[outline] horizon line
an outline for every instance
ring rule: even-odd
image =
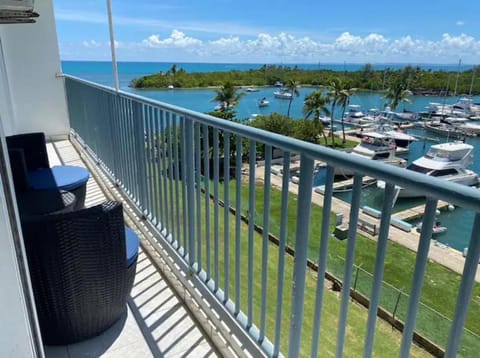
[[[118,60],[117,63],[164,63],[168,64],[171,63],[200,64],[239,64],[264,65],[320,65],[318,66],[327,65],[360,65],[364,64],[381,65],[423,65],[446,66],[459,66],[458,63],[441,63],[419,62],[343,62],[201,62],[179,61],[159,61],[137,60]],[[61,62],[98,62],[111,63],[111,60],[99,60],[77,59],[60,59]],[[478,64],[470,63],[462,63],[459,67],[474,66],[478,66]]]

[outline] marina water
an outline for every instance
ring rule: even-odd
[[[193,110],[201,112],[211,112],[217,103],[211,102],[215,94],[214,89],[180,89],[140,90],[127,87],[132,79],[161,71],[166,71],[173,65],[170,63],[155,63],[119,62],[119,82],[122,90]],[[448,228],[446,233],[433,238],[439,241],[461,251],[468,246],[469,238],[468,234],[473,223],[473,212],[457,207],[454,211],[442,211],[438,218],[442,225]],[[261,88],[258,92],[247,93],[242,99],[237,107],[237,118],[242,119],[250,118],[254,114],[268,114],[274,112],[286,114],[289,100],[275,99],[273,95],[274,88]],[[61,66],[64,72],[96,83],[113,86],[113,79],[111,63],[105,62],[64,61]],[[447,138],[434,135],[419,128],[405,130],[410,134],[425,138],[411,144],[407,158],[409,163],[425,154],[430,146],[437,143],[446,142]],[[189,64],[176,64],[188,72],[242,70],[261,67],[263,65],[241,64],[227,64],[187,63]],[[360,104],[363,111],[373,108],[382,109],[386,103],[382,94],[361,92],[351,97],[350,104]],[[456,102],[459,97],[442,98],[437,97],[413,96],[412,104],[400,105],[398,109],[400,112],[403,108],[413,111],[423,111],[430,102],[435,102],[451,104]],[[362,193],[361,206],[366,205],[381,210],[383,192],[374,185],[363,189]],[[293,100],[291,114],[292,118],[303,118],[303,103],[304,97],[315,89],[311,88],[300,88],[300,96]],[[305,69],[332,69],[342,71],[359,70],[363,65],[325,64],[297,65]],[[474,146],[474,158],[473,163],[469,168],[480,174],[480,137],[467,137],[466,142]],[[399,199],[394,208],[394,213],[423,203],[423,199]],[[457,71],[457,65],[420,65],[424,69]],[[265,96],[270,102],[269,107],[259,108],[257,102]],[[388,67],[393,68],[400,68],[404,65],[394,64],[374,65],[378,70]],[[322,185],[324,177],[324,172],[320,171],[315,178],[315,185]],[[349,191],[334,194],[341,199],[349,201],[351,196]],[[334,117],[340,118],[340,108],[338,108]],[[473,98],[474,102],[480,102],[480,95]]]

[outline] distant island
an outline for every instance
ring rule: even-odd
[[[342,77],[348,83],[349,87],[369,91],[379,91],[386,90],[389,86],[390,80],[401,71],[408,74],[409,81],[408,87],[415,95],[437,95],[448,96],[456,94],[480,94],[480,80],[477,80],[476,75],[480,75],[480,66],[476,66],[471,69],[461,72],[424,70],[419,67],[407,66],[400,70],[391,69],[375,70],[371,64],[367,64],[357,71],[336,71],[324,69],[318,70],[309,70],[301,69],[297,66],[264,65],[259,68],[242,71],[235,70],[211,72],[188,72],[174,64],[168,71],[145,76],[131,80],[130,87],[140,89],[194,88],[220,87],[227,82],[239,87],[256,86],[274,86],[292,79],[304,86],[328,86],[334,78]]]

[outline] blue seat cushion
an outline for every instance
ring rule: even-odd
[[[125,227],[126,248],[127,268],[131,266],[130,265],[134,263],[137,258],[139,249],[139,239],[136,233],[131,229],[127,227]]]
[[[44,168],[28,172],[28,176],[29,182],[33,189],[40,190],[57,189],[71,191],[76,189],[86,184],[89,178],[89,172],[84,168],[76,166],[55,166],[51,168]]]

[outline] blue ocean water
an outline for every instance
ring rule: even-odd
[[[120,86],[122,90],[154,99],[163,102],[202,112],[212,111],[216,103],[212,102],[215,92],[211,89],[139,90],[128,87],[129,82],[134,78],[161,71],[165,71],[172,67],[172,63],[129,62],[118,62]],[[473,213],[458,207],[454,212],[442,212],[439,219],[448,229],[447,233],[435,238],[442,242],[460,250],[469,245],[469,233],[473,224]],[[254,113],[265,114],[273,112],[286,113],[288,108],[288,101],[274,98],[273,94],[274,88],[263,88],[258,92],[246,93],[237,107],[237,117],[241,119],[248,118]],[[90,81],[109,86],[113,85],[112,67],[110,62],[62,61],[62,67],[64,72]],[[180,67],[190,72],[196,71],[243,70],[262,67],[262,64],[223,64],[201,63],[176,63]],[[434,140],[423,140],[413,143],[408,154],[409,163],[423,155],[432,144],[446,141],[445,138],[437,137],[433,134],[424,132],[419,128],[406,131],[421,137],[433,138]],[[379,93],[358,93],[351,97],[351,104],[360,104],[363,110],[373,108],[382,108],[386,103],[385,99]],[[455,103],[458,98],[449,98],[414,96],[411,104],[398,106],[400,111],[404,108],[414,111],[422,111],[430,102]],[[382,192],[374,187],[365,189],[362,193],[362,205],[366,205],[381,209],[382,201]],[[299,68],[312,69],[324,68],[343,71],[350,71],[361,68],[362,64],[298,64]],[[299,97],[294,99],[292,103],[291,116],[295,118],[303,118],[303,100],[306,95],[314,90],[314,88],[301,88]],[[469,168],[480,174],[480,138],[468,138],[467,142],[475,146],[474,155],[474,164]],[[422,68],[437,70],[457,70],[457,65],[421,65]],[[408,207],[421,203],[422,200],[414,202],[402,200],[396,204],[394,211],[398,211]],[[257,101],[265,96],[271,103],[268,107],[258,108]],[[382,64],[373,66],[378,70],[386,67],[397,68],[404,66],[399,64]],[[315,180],[318,186],[322,181],[322,171]],[[350,194],[339,195],[346,200],[350,200]],[[476,96],[473,101],[480,102],[480,96]],[[335,116],[340,117],[340,108]]]

